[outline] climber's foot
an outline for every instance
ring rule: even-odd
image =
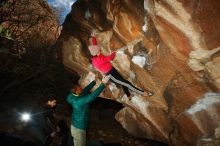
[[[153,96],[155,94],[151,91],[147,91],[148,95],[149,96]]]
[[[149,97],[154,95],[155,94],[151,91],[148,91],[144,92],[145,93],[142,95],[147,96]]]

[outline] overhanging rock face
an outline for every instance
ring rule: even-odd
[[[116,57],[112,63],[115,68],[127,79],[137,86],[145,90],[150,89],[156,93],[153,97],[144,97],[132,92],[133,99],[129,101],[123,92],[120,86],[110,83],[106,89],[102,94],[102,97],[111,99],[124,104],[125,108],[117,113],[116,118],[128,132],[136,136],[153,139],[177,146],[185,146],[201,144],[207,138],[214,134],[219,125],[220,119],[219,114],[220,108],[219,104],[220,96],[218,93],[220,89],[220,73],[219,68],[220,62],[219,58],[220,32],[217,28],[220,28],[220,2],[216,1],[201,1],[193,0],[189,1],[175,0],[143,0],[137,1],[129,0],[125,1],[111,0],[105,0],[87,1],[82,0],[77,2],[72,6],[72,11],[65,20],[62,32],[57,44],[61,47],[61,54],[64,64],[67,68],[76,72],[81,76],[80,83],[83,87],[95,77],[101,75],[91,66],[90,55],[87,48],[89,37],[92,29],[96,29],[98,42],[102,49],[103,54],[108,55],[112,51],[117,51]]]

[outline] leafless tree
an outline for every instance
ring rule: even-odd
[[[13,41],[11,40],[0,39],[6,41],[5,45],[9,42],[12,45],[4,47],[9,47],[11,53],[7,54],[0,53],[0,73],[5,72],[12,75],[14,80],[6,85],[0,91],[0,96],[5,94],[9,90],[15,86],[17,86],[37,77],[43,73],[46,70],[53,66],[49,66],[47,62],[47,55],[48,49],[56,40],[57,36],[56,34],[59,26],[56,15],[46,2],[47,1],[41,0],[0,0],[0,23],[3,28],[12,32]],[[18,61],[21,53],[25,53],[25,61]]]

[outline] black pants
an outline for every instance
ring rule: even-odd
[[[130,96],[129,90],[127,89],[129,89],[137,93],[142,94],[144,93],[144,91],[138,88],[133,85],[128,81],[123,78],[117,70],[113,67],[107,74],[108,75],[110,75],[110,80],[116,84],[118,84],[122,85],[123,89],[123,90],[128,97]]]

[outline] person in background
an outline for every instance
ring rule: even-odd
[[[101,50],[100,46],[97,45],[97,42],[94,31],[91,35],[91,37],[89,40],[90,44],[88,47],[90,52],[93,57],[92,58],[92,64],[97,70],[106,75],[109,75],[111,81],[117,84],[122,85],[124,93],[126,94],[129,99],[131,99],[129,89],[144,96],[152,96],[153,94],[153,92],[146,90],[148,91],[145,91],[136,87],[131,83],[122,77],[122,75],[112,66],[111,61],[115,58],[116,54],[116,52],[110,53],[112,54],[108,56],[104,56],[101,52]]]
[[[55,117],[54,116],[54,111],[57,106],[57,103],[56,99],[49,99],[46,103],[46,105],[44,107],[44,120],[45,122],[44,127],[45,131],[47,134],[46,138],[44,142],[43,146],[49,146],[51,145],[53,141],[56,136],[56,129],[57,121]]]
[[[86,130],[88,126],[89,107],[89,103],[99,96],[102,91],[104,90],[106,82],[107,83],[110,77],[106,76],[104,78],[103,76],[102,82],[99,86],[99,87],[94,90],[94,91],[90,93],[89,91],[95,86],[96,82],[97,81],[93,81],[82,90],[83,89],[79,86],[74,86],[72,90],[68,95],[67,98],[67,102],[72,106],[73,110],[72,109],[71,124],[71,134],[73,138],[74,146],[85,146],[86,144]]]
[[[57,107],[57,103],[56,99],[49,99],[47,102],[45,107],[44,110],[45,114],[44,112],[44,117],[45,123],[47,128],[51,130],[49,131],[53,131],[53,129],[55,129],[57,121],[54,115]]]

